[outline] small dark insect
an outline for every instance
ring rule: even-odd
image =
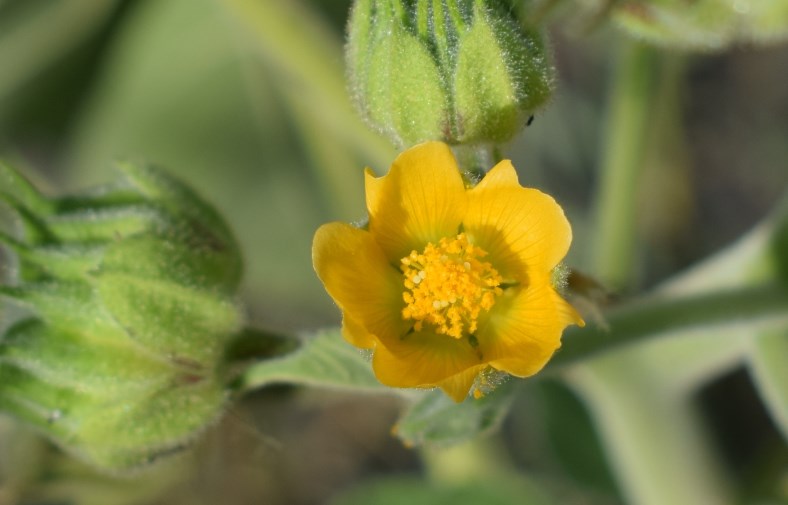
[[[530,126],[533,123],[535,115],[530,115],[526,123],[526,126]]]

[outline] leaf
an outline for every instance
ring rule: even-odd
[[[286,383],[325,388],[376,391],[385,391],[385,387],[380,384],[375,377],[368,361],[363,354],[345,341],[338,330],[321,332],[310,338],[304,340],[303,344],[295,351],[280,358],[262,361],[250,366],[244,373],[241,381],[240,388],[247,391],[271,384]]]
[[[448,446],[490,433],[497,429],[509,411],[516,389],[511,382],[499,387],[491,393],[479,399],[467,399],[461,403],[456,403],[440,391],[430,392],[412,406],[399,421],[394,429],[397,435],[406,445],[413,446],[429,445]]]
[[[555,459],[573,481],[589,490],[612,497],[619,494],[613,473],[594,429],[593,422],[581,400],[568,388],[559,381],[544,380],[536,382],[535,389],[539,402],[537,408],[541,405],[542,415],[538,425],[543,426],[545,439],[548,443]],[[524,405],[528,410],[522,412],[522,416],[534,417],[533,405]]]
[[[788,268],[788,197],[787,194],[770,214],[756,226],[734,242],[713,255],[660,285],[656,292],[667,297],[734,289],[771,281],[776,275],[785,274]]]
[[[788,440],[788,332],[778,331],[761,335],[753,341],[749,356],[749,367],[755,384],[774,421],[786,440]]]

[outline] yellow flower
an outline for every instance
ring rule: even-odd
[[[464,400],[480,372],[493,369],[524,378],[541,370],[559,346],[562,331],[568,324],[584,324],[578,313],[552,288],[551,272],[567,253],[571,240],[571,229],[558,203],[540,191],[521,187],[511,162],[501,161],[475,187],[466,188],[449,146],[439,142],[428,142],[404,151],[394,162],[388,175],[378,178],[366,171],[366,203],[370,216],[367,230],[342,223],[328,223],[317,230],[313,244],[313,261],[316,272],[343,313],[343,336],[354,346],[374,350],[372,366],[381,383],[396,387],[440,387],[456,401]]]

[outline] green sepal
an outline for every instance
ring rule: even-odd
[[[547,101],[552,91],[552,70],[547,60],[544,47],[539,37],[514,25],[512,20],[484,6],[479,2],[474,2],[473,24],[459,35],[458,48],[454,78],[454,92],[458,131],[458,141],[462,143],[503,142],[510,140],[522,127],[527,116]]]
[[[48,434],[62,447],[83,460],[106,471],[118,473],[127,472],[182,449],[217,418],[224,408],[227,398],[225,390],[214,382],[198,378],[192,382],[150,390],[147,394],[134,396],[97,397],[68,388],[55,386],[19,368],[0,363],[0,409],[10,412]]]
[[[41,278],[43,276],[49,278],[57,278],[67,280],[84,280],[87,274],[98,267],[103,257],[105,246],[85,244],[29,246],[0,231],[0,244],[4,245],[15,253],[23,270],[38,272],[35,276],[23,273],[20,277],[27,281]]]
[[[29,308],[47,324],[65,331],[83,334],[97,341],[115,341],[128,339],[127,335],[103,306],[94,289],[88,283],[49,281],[14,287],[0,285],[0,295],[4,295],[22,306]]]
[[[102,342],[100,346],[83,335],[65,332],[46,325],[41,320],[29,319],[17,323],[7,331],[0,343],[0,362],[11,364],[36,376],[45,382],[91,395],[108,399],[121,397],[130,398],[152,388],[160,387],[172,379],[168,377],[174,370],[172,365],[157,359],[129,341],[121,341],[112,343]]]
[[[130,274],[108,271],[102,271],[96,278],[96,284],[103,307],[124,330],[127,335],[152,352],[159,353],[171,360],[187,362],[209,368],[221,354],[224,344],[241,326],[242,317],[234,300],[221,295],[173,283],[166,279],[140,278]]]
[[[140,235],[116,242],[108,246],[104,252],[100,267],[100,274],[119,273],[130,275],[143,279],[162,280],[199,290],[207,290],[231,295],[237,291],[241,273],[241,265],[238,256],[217,250],[199,237],[179,237],[174,233],[170,237],[147,234]]]
[[[47,215],[51,213],[54,207],[51,201],[42,196],[38,190],[25,178],[20,174],[4,163],[0,161],[0,199],[13,205],[23,207],[29,209],[33,214]]]
[[[371,20],[369,6],[361,6],[356,8],[351,19],[351,37],[349,44],[354,54],[348,58],[351,85],[355,88],[353,93],[372,126],[388,135],[397,145],[406,146],[430,139],[440,138],[447,127],[447,99],[439,70],[428,49],[404,25],[395,8],[379,3]],[[371,31],[363,34],[362,28],[354,27],[355,22]],[[362,40],[371,45],[365,47],[359,47]],[[365,58],[358,55],[363,50]]]
[[[7,363],[0,362],[0,411],[9,413],[26,422],[59,441],[72,439],[85,412],[94,410],[94,403],[91,397],[70,389],[59,387],[42,380],[24,370]]]
[[[168,216],[152,205],[139,205],[141,206],[111,207],[96,209],[83,209],[54,215],[44,221],[45,226],[53,239],[60,243],[70,242],[83,243],[109,242],[121,239],[151,230],[165,230],[171,223]]]
[[[56,241],[55,237],[48,229],[42,218],[33,213],[21,203],[12,199],[7,199],[6,203],[9,209],[13,211],[22,230],[22,234],[25,238],[25,242],[29,244],[35,244],[52,243]]]
[[[78,444],[67,443],[73,452],[103,469],[118,472],[124,472],[152,463],[161,458],[184,450],[201,433],[217,419],[224,409],[228,398],[226,392],[220,385],[208,380],[198,380],[190,384],[181,384],[176,387],[162,388],[143,398],[124,399],[120,398],[99,406],[93,415],[87,416],[80,424]]]
[[[183,216],[189,223],[195,232],[214,245],[216,249],[238,256],[238,248],[234,237],[226,223],[219,213],[210,205],[205,202],[191,189],[165,172],[149,165],[124,162],[119,164],[120,169],[126,177],[129,184],[142,194],[147,200],[158,203],[173,216]]]

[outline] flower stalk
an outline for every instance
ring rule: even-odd
[[[610,93],[609,114],[605,131],[603,152],[600,165],[601,173],[596,204],[597,219],[594,256],[596,276],[615,289],[626,287],[631,280],[635,264],[637,237],[636,231],[637,217],[635,210],[638,182],[643,166],[652,100],[655,89],[655,66],[657,59],[655,50],[640,43],[621,41]]]

